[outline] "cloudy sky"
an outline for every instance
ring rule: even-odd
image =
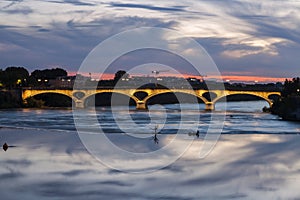
[[[0,5],[0,67],[5,68],[12,65],[17,66],[24,66],[30,70],[57,67],[65,68],[70,72],[76,72],[84,59],[93,48],[105,39],[120,32],[140,27],[160,27],[173,29],[189,37],[193,38],[201,44],[211,56],[224,76],[231,79],[241,79],[264,80],[256,77],[275,77],[275,78],[300,76],[300,1],[296,0],[279,1],[239,0],[210,1],[182,0],[167,1],[157,0],[153,3],[135,0],[119,1],[74,0],[1,0]],[[123,68],[130,64],[124,62]]]

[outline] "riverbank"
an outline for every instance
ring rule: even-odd
[[[201,138],[195,140],[190,148],[177,161],[165,168],[149,173],[129,174],[112,169],[102,164],[87,152],[75,132],[29,129],[14,129],[0,128],[0,140],[1,144],[5,142],[12,146],[6,151],[0,151],[0,188],[1,198],[6,199],[117,199],[125,198],[130,199],[262,199],[295,199],[300,196],[300,192],[297,188],[300,182],[299,162],[300,149],[298,148],[300,141],[300,135],[257,135],[253,134],[235,135],[222,135],[212,152],[203,159],[199,159],[199,148],[203,142]],[[145,140],[141,147],[151,148],[157,145],[151,140]],[[123,142],[124,135],[118,134],[112,134]],[[166,136],[160,135],[158,139],[162,142]],[[139,162],[146,164],[148,160],[146,159]]]
[[[271,113],[279,116],[283,119],[285,120],[294,121],[300,121],[300,96],[288,96],[290,97],[285,97],[275,102],[271,108]]]
[[[22,106],[21,93],[20,94],[19,90],[9,90],[1,89],[0,92],[0,109],[16,108],[20,108]]]

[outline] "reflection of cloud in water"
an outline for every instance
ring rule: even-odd
[[[128,183],[124,183],[119,181],[100,181],[102,182],[97,182],[93,184],[101,185],[105,185],[110,186],[108,185],[115,186],[125,186],[129,187],[130,186],[134,186],[133,182],[132,184]]]
[[[27,167],[31,165],[32,163],[31,161],[23,159],[19,160],[14,160],[10,159],[8,160],[4,160],[0,161],[0,165],[2,166],[3,165],[9,165],[23,167]]]
[[[176,162],[158,171],[142,174],[130,174],[107,168],[86,152],[76,134],[59,132],[38,133],[32,130],[0,130],[1,138],[18,147],[6,152],[0,152],[0,189],[1,199],[47,199],[51,198],[60,199],[129,199],[239,199],[258,199],[262,198],[267,199],[296,199],[300,194],[298,188],[300,180],[299,162],[300,152],[299,146],[300,138],[296,135],[223,135],[214,150],[205,159],[198,159],[197,149],[202,140],[194,141],[193,146]],[[149,145],[154,145],[153,141],[149,141]],[[145,164],[150,161],[144,159]]]
[[[0,174],[0,178],[1,182],[5,183],[4,182],[4,181],[14,179],[19,178],[23,176],[23,174],[19,172],[11,171],[11,172]]]
[[[69,177],[76,176],[89,173],[93,171],[90,170],[69,170],[71,171],[62,172],[61,175]]]

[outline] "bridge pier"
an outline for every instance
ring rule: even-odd
[[[143,101],[138,101],[136,105],[136,109],[139,110],[148,110],[147,104]]]
[[[84,108],[85,106],[84,107],[84,102],[82,101],[76,101],[75,104],[75,108]]]
[[[215,104],[212,102],[207,102],[205,105],[205,110],[208,111],[214,111],[215,109]]]

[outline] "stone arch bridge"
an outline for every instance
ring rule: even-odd
[[[231,95],[235,95],[239,94],[250,95],[262,98],[269,103],[270,107],[272,106],[273,102],[270,98],[271,95],[279,95],[280,97],[281,93],[276,91],[244,91],[222,90],[207,90],[199,89],[201,90],[181,89],[84,89],[80,90],[66,89],[23,89],[22,94],[22,99],[25,100],[30,97],[33,97],[40,94],[49,93],[53,93],[65,95],[71,98],[75,104],[75,108],[84,108],[86,105],[86,100],[93,95],[103,93],[116,93],[125,95],[129,97],[135,101],[137,109],[147,109],[147,103],[149,99],[157,95],[169,93],[180,93],[192,95],[200,99],[204,102],[206,106],[206,110],[215,110],[215,103],[222,98]],[[215,98],[209,100],[205,97],[208,94],[214,94]],[[144,94],[142,98],[135,95],[139,93],[143,93]]]

